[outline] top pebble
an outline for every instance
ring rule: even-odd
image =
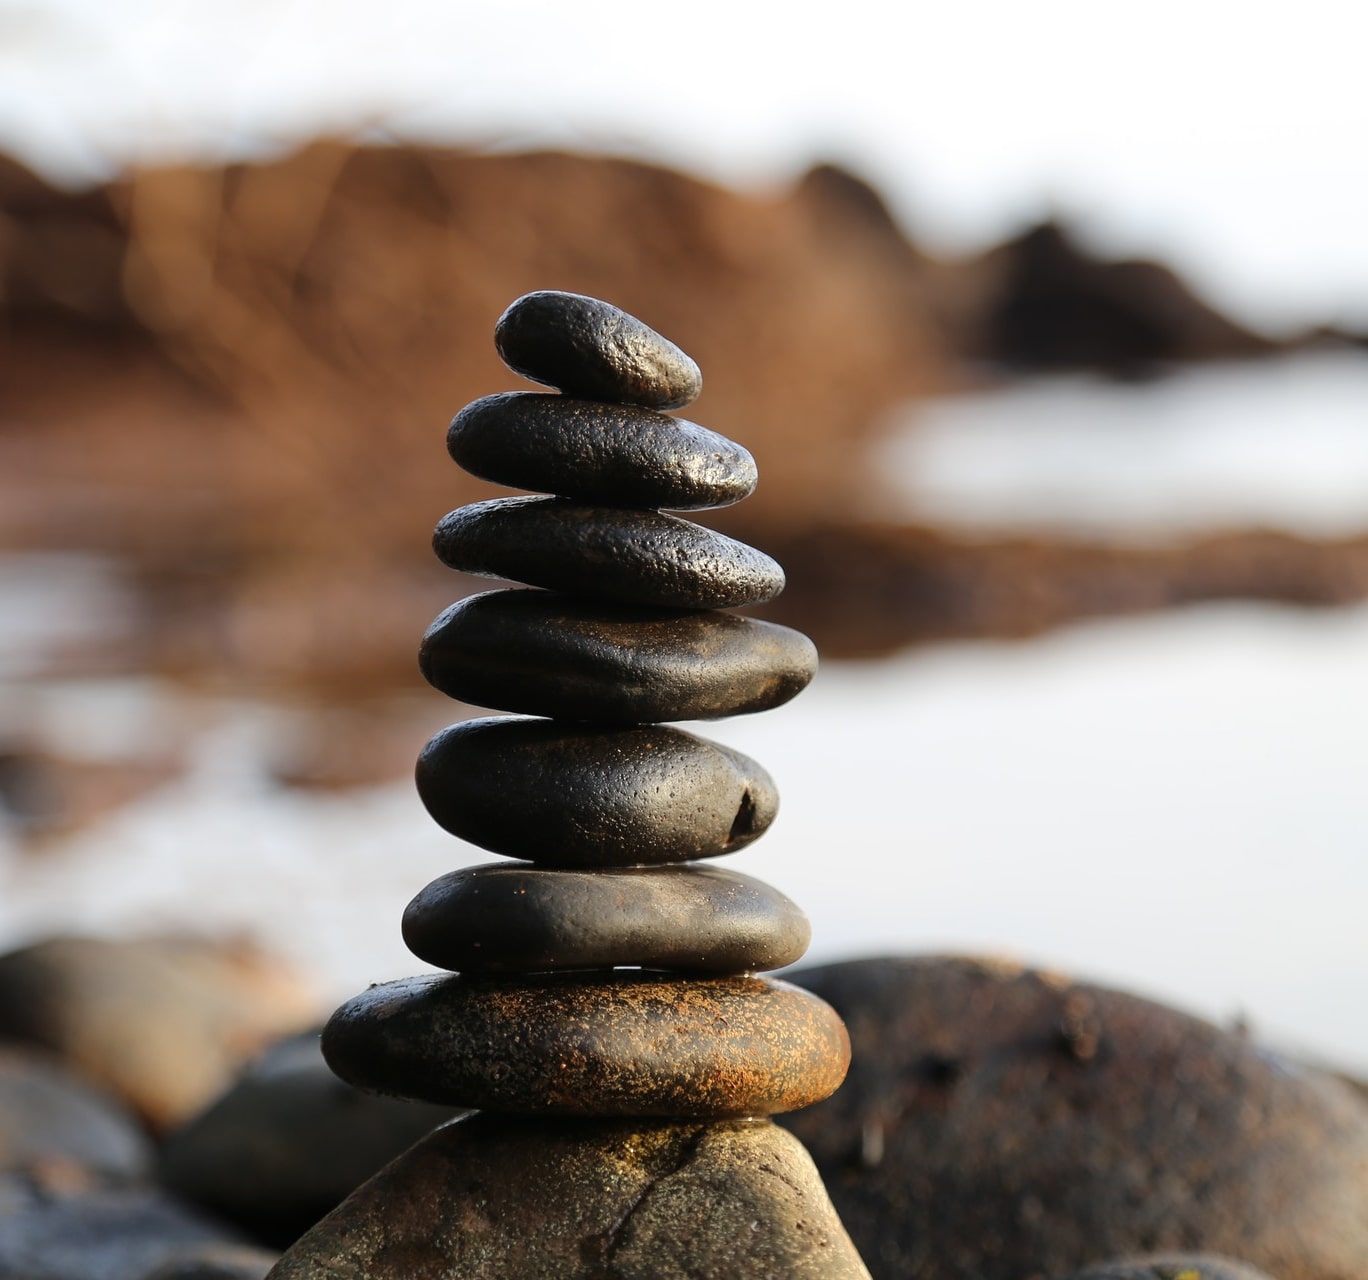
[[[536,382],[579,398],[637,405],[662,410],[684,407],[701,392],[702,378],[697,364],[677,347],[636,318],[606,302],[571,293],[544,291],[523,295],[507,309],[496,324],[495,343],[501,358],[512,370]]]

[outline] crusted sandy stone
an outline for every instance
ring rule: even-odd
[[[481,1114],[439,1130],[380,1173],[289,1249],[268,1280],[413,1280],[509,1280],[510,1276],[541,1280],[868,1280],[868,1273],[846,1235],[802,1146],[771,1123],[693,1123],[609,1120],[526,1122],[515,1117]]]
[[[341,1005],[323,1031],[323,1054],[336,1075],[361,1088],[442,1103],[526,1114],[722,1118],[765,1116],[804,1107],[830,1095],[845,1077],[850,1049],[844,1026],[830,1007],[809,993],[773,978],[743,976],[684,979],[650,971],[621,970],[606,974],[543,974],[521,979],[479,979],[456,975],[429,975],[380,984]]]

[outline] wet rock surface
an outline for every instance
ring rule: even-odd
[[[620,729],[545,720],[490,717],[457,723],[435,736],[422,751],[416,773],[418,794],[434,819],[453,834],[495,852],[549,865],[589,867],[682,861],[733,852],[762,835],[778,813],[778,792],[772,780],[756,762],[719,744],[667,726],[654,725]]]
[[[702,390],[702,376],[697,364],[676,346],[636,318],[605,302],[573,293],[542,290],[519,298],[501,316],[495,327],[495,343],[501,357],[511,369],[536,382],[552,386],[572,396],[665,409],[678,408],[690,403]]]
[[[597,1120],[532,1123],[518,1118],[483,1114],[441,1129],[369,1182],[289,1251],[270,1280],[407,1280],[416,1275],[502,1280],[512,1276],[557,1280],[728,1280],[733,1277],[782,1277],[786,1280],[857,1280],[868,1275],[845,1235],[806,1153],[788,1134],[769,1123],[695,1123]]]
[[[0,1036],[45,1047],[132,1106],[154,1128],[167,1128],[205,1105],[230,1082],[237,1067],[280,1035],[307,1026],[317,1017],[313,997],[291,970],[246,946],[187,939],[140,939],[117,941],[75,937],[54,939],[0,956]]]
[[[1338,1080],[1302,1068],[1196,1019],[1141,999],[1024,968],[960,959],[877,959],[794,971],[789,975],[833,1004],[851,1029],[854,1065],[848,1082],[833,1098],[784,1121],[809,1146],[840,1213],[875,1276],[1001,1280],[1068,1274],[1102,1258],[1184,1250],[1235,1257],[1282,1280],[1345,1280],[1368,1273],[1368,1111]]]
[[[796,960],[806,951],[811,929],[803,912],[785,896],[761,881],[719,868],[690,865],[571,871],[493,864],[454,871],[430,883],[410,903],[403,916],[404,939],[416,956],[440,968],[467,973],[500,973],[624,966],[732,973],[778,969]]]
[[[751,454],[738,443],[697,424],[638,407],[538,394],[512,392],[483,397],[466,406],[452,421],[447,438],[449,455],[464,469],[482,478],[517,488],[611,506],[689,510],[728,506],[747,498],[757,486],[757,467]]]
[[[598,1116],[755,1117],[796,1109],[831,1093],[845,1074],[850,1049],[842,1025],[824,1002],[787,983],[759,977],[684,979],[634,969],[603,975],[538,975],[521,979],[475,979],[460,975],[419,977],[376,985],[341,1006],[323,1031],[323,1053],[334,1072],[358,1087],[451,1104],[508,1112]]]
[[[437,526],[433,545],[440,559],[454,570],[556,590],[660,607],[695,610],[726,609],[760,603],[776,596],[784,588],[784,572],[774,560],[753,548],[694,523],[661,512],[589,506],[553,498],[516,497],[471,504],[450,513]]]
[[[437,1126],[462,1114],[458,1109],[362,1093],[335,1077],[323,1060],[316,1031],[278,1043],[250,1065],[222,1097],[168,1136],[161,1151],[159,1177],[169,1190],[249,1232],[256,1240],[287,1245],[375,1172]]]
[[[504,590],[469,596],[443,612],[423,637],[419,664],[426,679],[444,694],[477,706],[560,719],[616,723],[641,723],[715,718],[768,710],[784,704],[804,689],[816,673],[816,649],[803,634],[779,625],[717,612],[684,612],[621,604],[546,591]]]

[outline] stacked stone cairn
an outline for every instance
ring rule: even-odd
[[[420,668],[436,689],[465,702],[514,714],[460,721],[434,736],[418,760],[418,790],[433,819],[454,835],[514,860],[456,870],[427,885],[406,909],[402,929],[412,952],[446,972],[377,985],[339,1008],[323,1033],[324,1055],[339,1077],[368,1090],[479,1110],[435,1133],[362,1188],[286,1253],[273,1276],[806,1277],[866,1277],[803,1147],[768,1117],[827,1098],[845,1076],[850,1046],[840,1017],[815,995],[758,973],[797,961],[810,938],[805,915],[783,895],[758,880],[700,862],[745,847],[765,832],[778,809],[775,784],[754,760],[667,723],[762,711],[786,702],[809,683],[817,662],[811,641],[790,629],[723,611],[772,599],[784,585],[781,567],[759,551],[660,509],[693,510],[734,504],[755,488],[755,462],[737,443],[662,411],[686,406],[702,388],[697,364],[646,325],[603,301],[545,291],[518,299],[497,322],[496,347],[511,369],[562,394],[508,393],[481,398],[457,414],[447,438],[452,458],[476,476],[548,496],[507,496],[458,508],[438,524],[433,545],[450,568],[533,587],[487,591],[456,602],[437,619],[421,642]]]

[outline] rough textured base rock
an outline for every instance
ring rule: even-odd
[[[695,610],[726,609],[761,603],[778,595],[786,582],[780,565],[761,551],[695,523],[660,512],[585,505],[554,498],[524,496],[493,499],[460,507],[439,521],[432,543],[442,563],[458,571],[593,597],[660,607]]]
[[[495,326],[495,346],[507,366],[534,381],[586,398],[644,405],[659,409],[683,407],[701,392],[702,380],[698,365],[679,348],[638,319],[607,302],[577,294],[554,291],[541,291],[524,295],[508,307]]]
[[[751,454],[736,442],[694,423],[641,408],[538,394],[502,393],[475,400],[454,417],[447,438],[448,453],[462,468],[481,478],[514,487],[603,505],[684,510],[729,506],[748,497],[757,485],[757,467]]]
[[[316,1031],[281,1042],[250,1065],[235,1085],[209,1108],[169,1135],[162,1149],[160,1179],[169,1189],[237,1224],[255,1238],[283,1246],[292,1241],[376,1171],[431,1130],[460,1114],[456,1109],[362,1093],[335,1077],[323,1060]]]
[[[457,975],[415,977],[377,985],[339,1007],[322,1034],[323,1054],[336,1074],[361,1088],[437,1102],[511,1112],[590,1116],[755,1117],[796,1109],[828,1096],[843,1080],[850,1056],[846,1030],[826,1003],[786,983],[762,977],[683,979],[655,973],[622,970],[610,974],[542,975],[529,979],[475,979]]]
[[[646,723],[713,718],[764,711],[784,704],[808,686],[817,668],[816,649],[804,634],[778,625],[716,612],[686,612],[594,601],[541,590],[502,590],[467,597],[444,610],[422,638],[419,662],[426,680],[443,693],[476,706],[562,719],[620,723]]]
[[[784,1121],[809,1147],[843,1221],[876,1277],[930,1280],[1005,1280],[1063,1275],[1102,1259],[1175,1251],[1204,1252],[1239,1258],[1281,1280],[1360,1280],[1368,1271],[1368,1109],[1338,1081],[1295,1065],[1199,1020],[1144,1000],[1021,967],[959,959],[928,958],[859,961],[788,973],[832,1003],[849,1027],[854,1049],[851,1076],[836,1097]]]
[[[736,974],[780,968],[802,957],[811,935],[807,917],[790,899],[762,881],[717,868],[692,865],[657,867],[599,868],[592,871],[540,870],[523,865],[492,864],[453,871],[427,885],[408,906],[403,917],[404,940],[414,954],[437,967],[463,973],[504,973],[630,966]]]
[[[602,866],[676,862],[734,852],[765,833],[778,811],[778,791],[772,779],[755,761],[720,744],[667,726],[649,725],[626,729],[508,717],[487,717],[451,725],[430,739],[419,758],[416,774],[418,794],[434,820],[450,833],[494,852],[552,866]]]
[[[868,1276],[833,1211],[809,1158],[797,1142],[770,1123],[690,1123],[604,1120],[529,1122],[485,1113],[439,1130],[375,1177],[286,1253],[269,1280],[412,1280],[507,1280],[511,1277],[563,1280],[856,1280]]]

